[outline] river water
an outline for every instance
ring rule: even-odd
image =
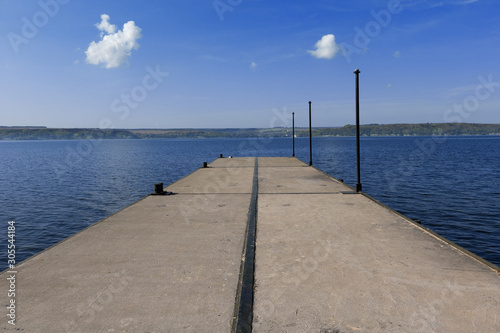
[[[16,262],[21,261],[33,255],[134,202],[152,192],[154,183],[162,182],[166,185],[187,175],[202,166],[203,161],[211,162],[221,154],[235,156],[292,156],[292,138],[253,138],[249,139],[201,139],[58,141],[0,141],[0,241],[0,269],[7,269],[8,221],[15,221]],[[361,141],[361,179],[363,191],[392,208],[408,216],[422,221],[423,225],[495,264],[500,265],[500,136],[471,137],[363,137]],[[355,138],[313,138],[313,165],[336,178],[342,178],[348,184],[354,186],[356,182],[356,163]],[[296,157],[309,163],[309,138],[296,138]]]

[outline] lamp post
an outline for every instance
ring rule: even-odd
[[[309,166],[312,166],[312,135],[311,118],[311,101],[309,101],[309,129],[310,147],[310,157]]]
[[[295,135],[294,116],[294,112],[292,112],[292,156],[295,157]]]
[[[357,68],[354,72],[356,79],[356,135],[357,157],[357,175],[356,192],[361,192],[362,190],[362,186],[360,178],[361,178],[360,173],[360,135],[359,112],[359,76],[360,70],[358,69]]]

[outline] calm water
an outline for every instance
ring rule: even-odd
[[[34,141],[0,142],[0,224],[3,230],[0,235],[0,269],[6,269],[7,235],[7,221],[16,220],[16,239],[17,261],[25,259],[132,203],[153,191],[153,184],[159,182],[168,184],[192,172],[201,166],[203,161],[212,161],[220,154],[238,156],[291,156],[291,138],[267,139],[120,140],[86,141]],[[407,216],[421,220],[424,225],[495,264],[500,264],[500,137],[398,137],[362,138],[362,176],[363,190],[377,199]],[[313,138],[313,165],[337,178],[343,178],[348,185],[356,184],[355,153],[355,138]],[[308,138],[296,138],[296,156],[305,162],[309,161]]]

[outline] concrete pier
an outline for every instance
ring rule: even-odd
[[[7,308],[0,326],[5,332],[231,332],[239,324],[244,330],[256,332],[500,332],[500,269],[460,248],[362,194],[353,194],[351,188],[294,158],[257,158],[220,158],[166,188],[172,195],[149,196],[18,265],[16,276],[16,327],[7,323]],[[246,255],[244,248],[254,249],[253,298],[249,323],[240,323],[246,319],[239,315],[242,287]],[[256,244],[248,247],[248,226],[252,197],[256,202]],[[0,284],[3,304],[8,305],[7,293],[9,272],[1,273]]]

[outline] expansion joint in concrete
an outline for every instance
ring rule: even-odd
[[[240,271],[240,275],[235,304],[235,311],[233,319],[232,333],[248,333],[252,332],[254,294],[255,250],[257,223],[258,182],[258,158],[255,158],[255,163],[252,187],[252,194],[249,207],[247,227]]]

